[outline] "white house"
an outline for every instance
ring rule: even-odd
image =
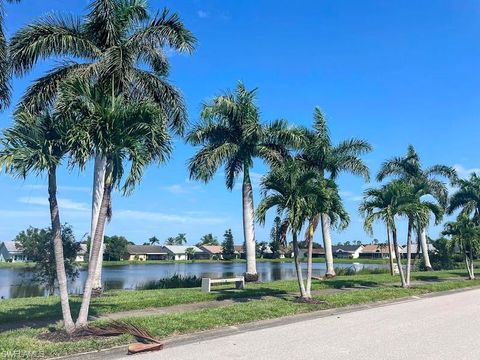
[[[176,260],[188,260],[189,255],[189,251],[186,249],[192,248],[195,255],[193,256],[196,256],[205,253],[201,249],[195,246],[172,245],[166,245],[162,247],[167,251],[168,257],[169,259]]]
[[[362,251],[364,247],[363,245],[338,245],[336,246],[332,246],[332,249],[334,257],[341,258],[351,258],[355,259],[359,258],[360,254]]]
[[[27,257],[23,254],[23,250],[22,250],[17,242],[11,241],[5,241],[0,244],[0,262],[24,262],[28,261]]]
[[[80,249],[77,253],[77,255],[75,261],[78,262],[85,262],[87,259],[87,245],[85,244],[80,244]]]

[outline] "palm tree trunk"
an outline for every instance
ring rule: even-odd
[[[243,223],[245,246],[247,264],[246,262],[246,272],[245,277],[246,281],[258,281],[258,275],[256,269],[256,250],[254,224],[254,210],[252,186],[250,180],[248,166],[244,165],[244,173],[242,190],[243,210]]]
[[[87,278],[85,283],[81,307],[76,324],[77,327],[84,327],[87,325],[89,308],[93,286],[93,281],[100,254],[103,234],[106,221],[108,216],[108,212],[111,200],[111,185],[105,183],[103,199],[102,199],[98,221],[94,238],[93,237],[91,246],[92,250],[92,254],[89,265]]]
[[[307,295],[305,287],[303,281],[303,276],[300,262],[299,257],[299,248],[296,231],[295,233],[294,231],[292,234],[293,245],[294,255],[294,259],[297,276],[298,284],[299,284],[300,296],[303,299],[309,299],[309,296]]]
[[[49,201],[51,220],[56,268],[56,272],[60,295],[63,320],[66,332],[70,334],[75,330],[75,326],[72,317],[69,302],[67,283],[67,279],[64,262],[63,245],[61,231],[61,225],[58,205],[56,196],[57,192],[56,177],[56,168],[49,169],[48,180]]]
[[[411,263],[411,245],[412,233],[413,225],[411,220],[410,219],[408,223],[407,238],[407,258],[406,279],[406,284],[408,288],[410,285]]]
[[[106,167],[106,157],[96,153],[94,165],[94,173],[92,197],[91,229],[91,241],[93,241],[96,231],[101,204],[103,198]],[[95,270],[93,282],[93,289],[97,292],[101,292],[102,288],[102,270],[104,243],[104,235],[102,232],[101,237],[101,243],[99,259]],[[92,257],[92,246],[90,246],[90,252],[89,256],[90,262]]]
[[[393,254],[392,243],[391,235],[389,226],[387,224],[387,238],[388,244],[389,258],[390,272],[393,277],[395,275],[394,266],[394,262],[392,254]]]
[[[407,285],[405,279],[404,273],[401,260],[401,256],[399,250],[399,249],[396,230],[393,226],[392,230],[392,234],[394,247],[396,257],[397,267],[398,267],[401,280],[401,284],[403,288],[407,287]]]
[[[306,290],[306,294],[310,299],[311,295],[312,271],[313,270],[312,261],[313,243],[314,227],[312,222],[311,220],[308,226],[308,236],[307,240],[308,244],[307,263],[307,273]]]
[[[427,241],[426,228],[422,228],[419,235],[421,246],[424,262],[427,271],[432,271],[433,269],[430,261],[428,247]]]
[[[322,233],[324,245],[326,264],[326,271],[325,278],[331,278],[336,276],[334,268],[333,258],[332,243],[330,231],[331,220],[328,214],[321,214]]]

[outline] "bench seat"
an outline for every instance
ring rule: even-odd
[[[245,280],[243,276],[239,277],[229,278],[214,279],[210,278],[202,278],[202,291],[205,292],[210,292],[211,290],[211,286],[212,284],[216,284],[235,283],[236,289],[244,289],[245,287]]]

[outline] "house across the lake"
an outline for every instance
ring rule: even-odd
[[[24,255],[23,251],[18,243],[13,241],[7,241],[0,243],[0,262],[25,262],[29,259]]]
[[[198,247],[204,252],[204,253],[208,255],[208,259],[212,260],[215,259],[223,259],[223,250],[222,246],[216,245],[202,245]]]
[[[389,249],[387,245],[372,244],[368,244],[363,247],[362,251],[359,255],[360,257],[365,258],[389,258]],[[391,253],[392,258],[395,258],[395,253],[393,247],[392,250],[392,255]]]
[[[199,248],[195,246],[173,245],[166,245],[163,247],[167,253],[167,258],[173,260],[188,260],[192,258],[197,259],[209,259],[209,254]]]
[[[80,249],[77,253],[77,255],[75,261],[78,262],[84,262],[88,259],[87,250],[87,244],[80,244]]]
[[[352,258],[354,259],[359,258],[360,254],[362,251],[364,246],[362,245],[339,245],[335,246],[332,246],[332,249],[334,257],[341,258]]]
[[[129,261],[137,260],[141,261],[152,260],[164,260],[168,259],[168,251],[164,247],[156,245],[127,245],[127,252]]]

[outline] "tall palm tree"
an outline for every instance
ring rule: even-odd
[[[299,134],[288,127],[286,122],[281,120],[275,121],[269,125],[263,125],[260,121],[259,109],[255,102],[257,89],[247,90],[242,83],[238,83],[235,93],[228,92],[216,97],[210,102],[203,105],[201,115],[202,121],[191,129],[187,136],[188,141],[195,146],[200,146],[199,150],[189,161],[190,178],[206,182],[210,180],[221,166],[225,166],[225,178],[227,189],[232,190],[239,175],[243,175],[242,188],[243,223],[247,262],[246,269],[246,279],[255,281],[258,277],[256,269],[255,249],[254,212],[252,186],[250,174],[254,158],[260,158],[270,165],[279,164],[287,154],[288,146],[298,144],[301,140]]]
[[[342,172],[346,172],[363,177],[367,182],[369,179],[369,169],[361,159],[360,156],[371,151],[373,147],[367,142],[360,139],[351,139],[342,141],[336,145],[333,144],[330,138],[329,130],[325,118],[319,107],[314,109],[314,116],[313,129],[304,131],[305,143],[300,155],[310,169],[318,171],[321,177],[335,180]],[[330,233],[331,223],[331,219],[328,213],[317,214],[321,221],[322,232],[324,243],[327,270],[326,277],[335,277],[335,272],[333,264],[332,242]]]
[[[47,111],[35,115],[25,111],[17,114],[13,127],[4,131],[2,142],[3,147],[0,151],[0,166],[4,166],[7,172],[25,178],[31,174],[38,175],[44,173],[48,173],[48,187],[50,211],[57,279],[60,294],[63,319],[65,328],[68,333],[72,333],[75,328],[70,309],[67,286],[67,279],[64,262],[60,215],[57,199],[57,185],[56,172],[68,150],[68,145],[65,141],[70,125],[63,117],[56,117]]]
[[[409,145],[406,155],[402,157],[395,157],[383,163],[377,176],[377,180],[381,181],[389,176],[403,180],[410,184],[417,186],[423,184],[430,189],[426,192],[435,198],[441,206],[445,208],[447,204],[448,195],[447,186],[437,177],[443,177],[453,182],[457,178],[455,170],[449,166],[441,165],[434,165],[425,169],[422,166],[419,156],[412,145]],[[432,270],[432,268],[429,257],[427,239],[427,233],[428,221],[424,227],[417,228],[417,240],[421,245],[422,252],[425,264],[426,270]]]
[[[387,243],[389,251],[389,256],[390,272],[392,276],[395,274],[394,267],[393,252],[394,254],[394,247],[391,235],[392,230],[395,226],[393,205],[394,207],[394,198],[395,194],[390,190],[391,186],[386,185],[381,188],[370,188],[365,191],[362,203],[360,204],[359,209],[360,213],[364,216],[364,230],[371,235],[373,235],[373,223],[376,221],[380,221],[384,223],[386,227],[387,237]],[[395,253],[399,252],[397,248]]]
[[[468,272],[469,280],[475,280],[474,265],[474,257],[480,250],[480,228],[477,222],[469,218],[466,213],[460,213],[455,222],[449,222],[445,224],[443,235],[450,236],[451,240],[450,246],[453,248],[457,246],[464,255],[465,264]]]
[[[99,261],[103,238],[104,229],[106,222],[112,215],[111,194],[113,188],[119,187],[124,194],[130,194],[141,179],[146,166],[153,162],[162,163],[168,158],[171,152],[171,140],[168,130],[168,115],[163,108],[154,102],[145,100],[139,101],[126,100],[123,96],[106,95],[101,88],[96,87],[83,79],[70,79],[63,82],[60,91],[57,107],[62,114],[67,114],[76,120],[77,124],[74,130],[69,133],[68,140],[74,164],[84,167],[92,154],[99,154],[106,159],[106,170],[103,195],[101,203],[97,226],[92,242],[92,254],[90,259],[87,278],[84,289],[82,302],[76,326],[81,328],[87,324],[87,320],[95,273]],[[125,164],[129,163],[128,171],[125,181],[121,184],[126,171]]]
[[[38,79],[28,88],[21,101],[20,106],[35,111],[51,106],[62,82],[71,77],[85,77],[107,92],[137,100],[147,99],[156,102],[168,116],[169,125],[177,134],[182,134],[186,121],[186,112],[183,99],[179,91],[166,80],[170,69],[163,47],[167,46],[175,51],[192,53],[196,41],[194,36],[184,25],[176,13],[170,14],[167,9],[153,17],[149,14],[147,0],[93,0],[88,9],[88,13],[82,17],[53,14],[42,18],[16,32],[12,38],[10,48],[13,74],[21,76],[31,71],[38,60],[53,57],[61,57],[63,62]],[[95,156],[92,202],[91,237],[93,238],[97,225],[106,172],[106,158],[95,152]],[[101,288],[101,259],[95,275],[95,288]]]
[[[309,285],[312,280],[307,278],[307,287],[305,286],[299,256],[299,251],[298,236],[305,222],[312,218],[313,213],[317,210],[311,205],[324,202],[327,195],[324,192],[324,187],[319,183],[317,174],[313,171],[307,171],[301,162],[296,159],[290,158],[279,166],[275,167],[266,175],[262,178],[261,185],[263,194],[263,198],[257,208],[256,217],[261,224],[264,224],[267,211],[275,206],[277,215],[283,218],[283,223],[288,223],[288,229],[291,233],[294,253],[294,259],[301,299],[310,299],[311,295]]]
[[[480,174],[472,173],[468,179],[461,179],[456,182],[456,185],[460,188],[451,196],[447,210],[447,214],[451,214],[457,210],[459,210],[477,222],[480,222]]]
[[[5,2],[12,3],[17,3],[21,0],[0,0],[0,109],[2,110],[6,108],[10,105],[10,61],[8,51],[7,41],[5,35],[4,21],[5,15],[5,10],[4,8]]]

